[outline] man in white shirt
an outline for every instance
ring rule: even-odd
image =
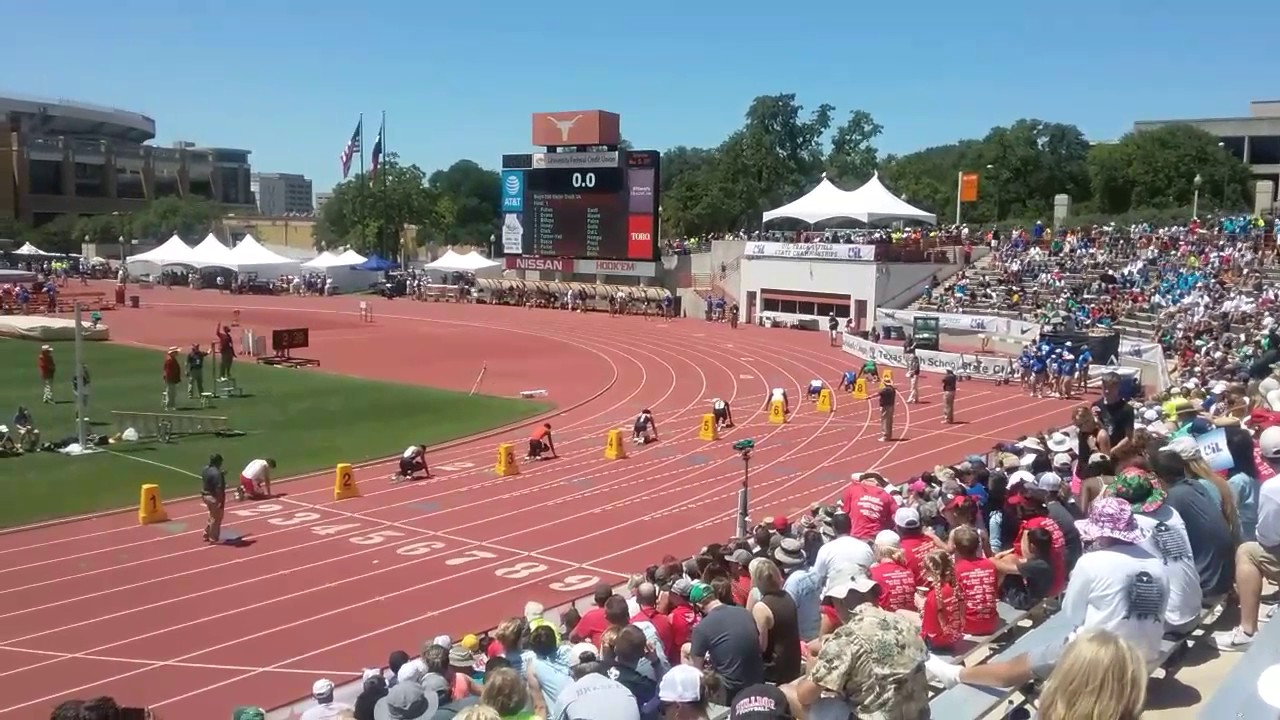
[[[816,556],[813,568],[813,574],[822,588],[820,597],[824,597],[829,590],[856,577],[869,575],[869,570],[875,559],[870,545],[862,540],[851,536],[852,522],[848,514],[841,512],[833,515],[831,523],[836,537],[821,547]]]
[[[302,713],[300,720],[336,720],[344,716],[344,713],[354,713],[354,709],[350,704],[334,702],[334,684],[327,679],[319,679],[313,685],[312,696],[317,705],[306,710]]]
[[[1242,651],[1251,646],[1258,629],[1261,599],[1264,578],[1274,583],[1280,582],[1280,474],[1262,483],[1258,492],[1257,509],[1258,517],[1254,541],[1242,543],[1237,549],[1235,568],[1235,584],[1240,606],[1240,624],[1231,630],[1215,633],[1213,638],[1220,651]],[[1280,427],[1268,427],[1259,438],[1259,449],[1265,460],[1274,467],[1280,459]]]
[[[276,461],[270,458],[253,460],[248,463],[242,472],[240,478],[240,483],[236,490],[236,498],[242,501],[247,498],[257,500],[271,498],[271,472],[276,466]]]
[[[393,483],[403,480],[412,480],[414,475],[419,471],[424,472],[427,478],[431,478],[425,457],[426,445],[412,445],[405,450],[400,458],[398,471],[392,478]]]

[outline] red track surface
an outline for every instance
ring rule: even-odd
[[[1016,390],[975,382],[962,384],[955,426],[943,425],[936,379],[926,383],[925,404],[898,408],[899,442],[876,443],[878,423],[869,403],[838,396],[836,413],[822,416],[802,405],[786,425],[769,425],[762,405],[770,387],[784,386],[795,399],[814,376],[831,382],[852,363],[819,334],[721,326],[687,319],[671,323],[509,308],[378,301],[374,325],[357,323],[352,299],[249,298],[160,290],[144,292],[144,309],[110,315],[114,339],[160,346],[210,339],[206,328],[241,307],[243,324],[257,328],[311,326],[313,356],[323,361],[323,370],[469,389],[482,360],[489,364],[483,391],[499,394],[546,387],[562,411],[554,420],[559,460],[524,466],[519,476],[498,479],[491,473],[498,437],[468,441],[431,453],[436,479],[391,487],[382,480],[390,464],[361,471],[363,497],[334,503],[330,473],[319,473],[283,486],[285,499],[229,507],[227,527],[254,542],[239,548],[200,543],[203,510],[197,501],[169,502],[170,527],[140,527],[127,512],[0,535],[0,719],[44,717],[59,699],[109,694],[130,705],[152,705],[163,718],[222,719],[235,704],[283,705],[305,695],[316,676],[345,681],[397,648],[416,649],[423,638],[487,629],[534,599],[551,606],[584,594],[599,580],[616,581],[670,553],[681,557],[730,535],[742,466],[730,444],[748,436],[757,441],[750,474],[752,515],[790,514],[839,492],[852,472],[874,469],[896,478],[990,448],[993,442],[1062,421],[1069,403],[1016,396]],[[609,428],[624,427],[643,406],[653,409],[662,439],[617,463],[603,460],[604,435]],[[698,421],[716,395],[732,401],[738,426],[712,444],[696,439]],[[499,436],[523,443],[523,428]]]

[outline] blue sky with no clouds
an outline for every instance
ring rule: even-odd
[[[753,96],[793,91],[808,108],[829,101],[841,114],[862,107],[885,126],[880,151],[900,153],[985,133],[990,126],[1029,116],[1078,124],[1092,139],[1115,139],[1137,119],[1244,115],[1249,100],[1280,95],[1280,87],[1265,85],[1277,68],[1274,44],[1249,29],[1275,13],[1275,0],[1241,0],[1227,5],[1179,0],[1160,2],[1091,0],[1054,4],[1009,0],[885,2],[714,0],[473,2],[373,1],[360,3],[284,1],[49,0],[15,4],[5,12],[7,62],[0,93],[61,97],[145,112],[156,119],[160,143],[176,140],[252,149],[255,170],[306,173],[321,191],[340,179],[338,156],[361,111],[365,113],[367,147],[372,145],[380,111],[387,112],[389,148],[430,171],[465,156],[495,168],[503,152],[528,151],[531,112],[599,108],[621,113],[623,132],[637,147],[716,144],[739,125]]]

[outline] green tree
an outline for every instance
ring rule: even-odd
[[[79,220],[75,215],[61,215],[35,229],[30,241],[43,251],[54,253],[80,253],[82,237],[76,235],[76,227]]]
[[[113,235],[109,229],[107,239],[114,240],[121,234],[126,234],[132,239],[163,241],[175,233],[190,243],[199,241],[212,230],[221,213],[218,205],[198,198],[163,197],[152,201],[142,210],[123,217]]]
[[[1089,171],[1101,211],[1118,213],[1139,209],[1155,209],[1192,206],[1195,193],[1195,176],[1201,176],[1200,199],[1201,213],[1210,212],[1236,211],[1249,208],[1250,171],[1241,161],[1221,147],[1216,136],[1187,124],[1173,124],[1147,130],[1127,133],[1116,145],[1095,147],[1089,157]]]
[[[501,217],[500,208],[501,198],[500,175],[497,171],[483,168],[472,160],[459,160],[448,168],[432,173],[428,181],[432,205],[424,222],[429,231],[429,241],[438,244],[454,244],[467,243],[487,246],[489,236],[494,233]]]
[[[839,185],[847,189],[853,189],[869,180],[878,167],[878,149],[871,143],[883,133],[883,127],[865,110],[853,110],[844,124],[837,129],[832,137],[831,148],[826,161],[828,176]]]
[[[376,176],[358,175],[335,186],[332,197],[323,205],[317,224],[317,242],[349,245],[363,254],[377,253],[390,258],[399,257],[399,229],[407,225],[424,226],[430,211],[431,196],[425,185],[425,173],[416,165],[402,165],[395,153],[387,153]]]

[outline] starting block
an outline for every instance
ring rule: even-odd
[[[351,465],[347,463],[341,463],[335,466],[334,499],[337,501],[361,496],[353,473],[353,469]]]
[[[514,444],[510,443],[501,443],[498,448],[498,454],[495,468],[495,472],[498,476],[502,477],[518,475],[520,473],[517,463],[514,450]]]
[[[713,441],[718,440],[718,431],[716,425],[714,414],[709,413],[702,416],[699,430],[698,439],[702,441]]]
[[[140,498],[138,514],[139,524],[144,525],[167,522],[169,519],[159,495],[159,486],[155,484],[142,484],[140,492]]]
[[[784,424],[786,421],[786,411],[784,401],[780,399],[775,399],[770,402],[768,420],[772,424]]]
[[[618,460],[627,458],[623,438],[623,430],[615,428],[608,431],[604,456],[608,460]]]
[[[822,413],[829,413],[833,412],[833,402],[832,393],[829,388],[823,388],[819,394],[816,403],[816,411]]]
[[[884,369],[881,374],[881,380],[882,384],[891,384],[893,380],[892,370],[888,369]]]
[[[853,387],[852,394],[853,399],[860,400],[864,400],[868,398],[867,391],[867,380],[863,377],[859,377],[856,381]]]
[[[371,304],[367,301],[359,301],[359,314],[361,322],[373,322],[373,309]]]

